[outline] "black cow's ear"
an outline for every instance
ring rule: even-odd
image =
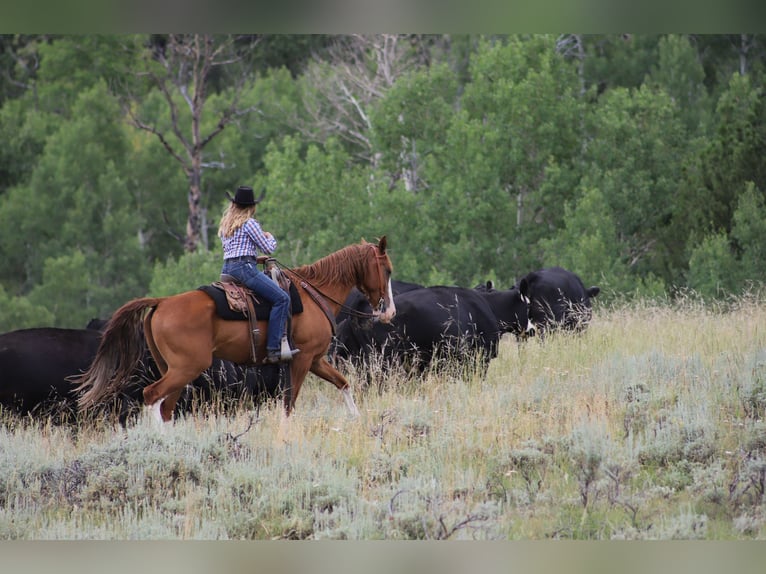
[[[600,292],[600,288],[597,286],[593,286],[586,290],[587,295],[591,298],[593,298],[597,296]]]
[[[529,285],[528,281],[526,277],[523,277],[519,283],[519,289],[520,293],[526,297],[528,297]]]
[[[378,247],[381,254],[385,254],[387,246],[387,239],[385,235],[379,239]]]

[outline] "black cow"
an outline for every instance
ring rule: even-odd
[[[495,290],[494,280],[488,280],[484,282],[477,284],[474,289],[482,292],[493,291]]]
[[[499,333],[512,333],[519,339],[525,338],[533,334],[534,328],[529,318],[529,307],[528,300],[524,297],[516,286],[506,290],[496,290],[490,281],[486,285],[479,286],[474,289],[481,295],[491,308],[497,322]]]
[[[101,339],[101,332],[90,329],[33,328],[13,331],[0,335],[0,404],[8,410],[23,414],[35,413],[50,407],[66,407],[73,412],[75,407],[73,386],[66,377],[82,373],[88,368],[96,353]]]
[[[522,302],[518,291],[496,292],[497,297],[493,303],[499,305],[501,296],[509,303],[502,323],[498,320],[485,294],[473,289],[457,287],[435,286],[405,292],[394,298],[398,314],[389,326],[374,322],[371,328],[364,328],[350,319],[343,320],[338,327],[337,358],[349,360],[352,364],[361,365],[374,354],[381,355],[385,367],[399,363],[411,370],[422,372],[437,361],[451,358],[469,362],[480,355],[486,368],[490,360],[497,356],[499,340],[503,332],[511,331],[516,323],[515,314],[520,314],[523,322],[526,315],[524,306],[515,309],[511,301]]]
[[[543,337],[547,331],[559,328],[580,332],[586,328],[592,317],[592,308],[591,299],[599,294],[601,288],[594,286],[586,289],[580,278],[575,274],[560,267],[550,267],[529,273],[518,282],[518,291],[529,300],[529,318],[538,334]]]
[[[104,331],[108,323],[108,319],[92,318],[86,326],[86,329],[96,330],[100,331]]]

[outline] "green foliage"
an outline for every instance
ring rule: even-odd
[[[39,44],[37,49],[40,60],[40,68],[37,75],[36,98],[38,104],[47,111],[69,117],[74,117],[78,111],[73,107],[82,92],[88,91],[101,82],[111,86],[122,84],[123,90],[129,86],[135,90],[137,83],[129,72],[136,61],[136,55],[140,48],[142,37],[133,35],[112,35],[84,34],[59,36],[52,42]]]
[[[54,317],[53,313],[44,306],[34,304],[27,297],[9,295],[0,284],[0,331],[5,332],[18,329],[48,326],[52,324]]]
[[[387,202],[377,191],[381,185],[371,181],[364,168],[353,163],[351,157],[338,140],[331,138],[322,146],[311,145],[304,151],[296,138],[287,137],[278,145],[271,146],[264,159],[269,174],[265,182],[269,199],[259,206],[258,217],[265,229],[273,231],[278,243],[276,257],[284,264],[292,266],[310,263],[349,244],[365,239],[371,241],[389,232],[386,223],[391,214],[377,207],[377,202]]]
[[[31,286],[29,293],[32,302],[49,308],[55,317],[55,325],[77,327],[92,316],[102,316],[127,298],[138,295],[145,289],[148,266],[138,239],[140,220],[134,216],[127,178],[128,167],[122,161],[128,150],[124,129],[111,119],[118,113],[116,102],[109,97],[103,84],[96,84],[93,88],[80,94],[73,108],[73,120],[61,123],[57,132],[51,135],[27,185],[12,188],[7,194],[8,200],[0,208],[0,220],[8,223],[0,233],[3,240],[0,250],[6,262],[2,278],[17,286]]]
[[[63,255],[56,258],[48,258],[44,263],[43,281],[34,287],[28,296],[30,301],[50,310],[54,318],[52,322],[53,326],[84,328],[88,321],[95,316],[104,317],[108,315],[108,309],[101,308],[94,302],[104,293],[92,279],[84,254],[80,251],[75,251],[69,255]]]
[[[0,194],[19,184],[25,179],[35,166],[45,146],[45,140],[50,133],[55,130],[56,120],[52,115],[35,110],[30,110],[32,104],[24,99],[7,101],[0,109]]]
[[[753,85],[749,77],[736,74],[731,77],[727,90],[721,96],[716,105],[714,132],[708,140],[701,158],[700,186],[704,186],[705,195],[697,198],[699,204],[696,208],[699,225],[708,225],[713,230],[730,230],[732,226],[732,216],[737,204],[737,195],[743,191],[746,182],[751,181],[761,190],[766,189],[766,171],[762,159],[766,153],[766,110],[761,87]]]
[[[702,125],[708,122],[710,113],[707,92],[703,83],[705,78],[704,71],[695,49],[686,35],[670,35],[660,38],[658,46],[658,62],[656,66],[652,66],[652,72],[648,80],[650,85],[654,85],[660,88],[668,94],[679,109],[679,114],[688,131],[693,134]]]
[[[678,108],[664,92],[643,87],[637,90],[616,89],[604,95],[589,116],[592,141],[588,147],[587,160],[591,168],[583,180],[590,187],[599,188],[608,204],[616,229],[621,258],[636,279],[651,273],[670,283],[674,282],[676,240],[672,225],[674,213],[680,209],[673,201],[678,188],[677,167],[687,152],[685,134],[678,115]]]
[[[554,37],[536,36],[526,40],[511,37],[506,45],[481,45],[472,61],[471,70],[472,82],[466,87],[460,104],[468,116],[455,129],[468,130],[466,138],[457,138],[443,165],[448,179],[460,194],[477,193],[489,198],[488,213],[494,213],[491,226],[480,216],[466,225],[472,230],[492,233],[479,249],[472,250],[476,256],[498,247],[504,258],[502,264],[511,268],[497,271],[501,275],[522,274],[540,265],[539,252],[532,246],[563,223],[561,206],[572,197],[575,165],[572,160],[577,157],[581,146],[583,101],[580,95],[580,85],[575,68],[556,53]],[[476,207],[467,201],[466,211],[455,212],[455,217],[471,216]],[[458,162],[457,157],[467,155],[467,161]]]
[[[619,34],[589,35],[583,37],[585,53],[590,57],[585,58],[583,63],[584,73],[588,86],[597,86],[601,92],[617,88],[636,88],[640,86],[657,60],[658,44],[661,38],[659,35]]]
[[[239,106],[244,109],[256,109],[257,113],[244,114],[235,125],[228,127],[206,147],[205,158],[216,167],[205,171],[206,186],[210,189],[210,209],[217,211],[223,196],[223,190],[232,190],[242,184],[253,185],[252,177],[264,168],[263,158],[269,143],[293,132],[292,124],[298,122],[301,113],[299,86],[286,68],[272,70],[253,78],[252,83],[245,87],[239,98]],[[226,105],[233,97],[227,91],[209,98],[209,107],[214,110]],[[212,234],[217,230],[217,219],[216,226]]]
[[[222,264],[222,258],[221,249],[206,251],[199,250],[193,253],[185,253],[176,258],[170,257],[164,262],[159,261],[155,264],[147,296],[156,297],[167,296],[196,289],[196,288],[219,280]]]
[[[397,277],[429,284],[473,285],[493,277],[501,286],[542,265],[563,265],[602,289],[604,299],[677,294],[690,287],[705,297],[729,296],[764,282],[766,115],[762,35],[609,35],[409,35],[399,38],[398,60],[376,60],[376,53],[353,54],[372,70],[392,72],[379,91],[356,86],[344,100],[329,101],[327,94],[339,95],[339,53],[352,43],[342,36],[265,36],[250,50],[251,36],[239,36],[236,43],[251,72],[242,78],[220,68],[211,74],[200,132],[210,134],[234,97],[241,113],[204,147],[200,176],[203,253],[218,249],[217,225],[227,192],[244,183],[268,190],[258,215],[279,240],[278,259],[289,265],[309,263],[352,242],[388,235]],[[126,300],[146,293],[156,263],[181,257],[189,212],[189,176],[155,135],[131,126],[129,111],[169,136],[171,145],[194,137],[182,128],[175,134],[166,98],[143,72],[159,70],[165,35],[10,35],[0,39],[0,60],[8,74],[0,85],[0,277],[4,300],[19,308],[3,317],[8,328],[45,322],[80,327],[83,318],[107,314]],[[157,292],[186,290],[217,276],[215,256],[203,279],[160,264],[154,271]],[[172,95],[179,126],[188,125],[189,107],[181,93]]]
[[[375,147],[381,151],[382,158],[381,165],[389,169],[394,179],[401,177],[406,178],[414,193],[428,186],[428,181],[420,181],[423,176],[420,166],[430,155],[441,153],[447,131],[451,122],[457,93],[456,77],[445,65],[435,65],[427,69],[420,70],[401,77],[388,91],[372,112],[370,118]]]
[[[377,178],[370,186],[378,192],[371,194],[367,205],[361,207],[356,223],[358,227],[349,238],[349,243],[357,242],[361,236],[370,241],[386,234],[388,242],[388,251],[394,264],[394,276],[399,279],[430,284],[440,283],[426,281],[426,275],[441,262],[429,250],[424,238],[431,226],[425,225],[412,225],[412,214],[419,213],[423,205],[420,197],[407,191],[400,184],[389,191],[380,190],[385,187]],[[365,226],[364,221],[370,221]],[[449,272],[443,268],[444,273]]]
[[[728,238],[723,232],[705,237],[701,243],[693,250],[689,260],[688,286],[704,296],[711,297],[724,296],[732,292],[735,286],[739,284],[739,265],[731,249]]]
[[[557,265],[576,271],[586,285],[598,285],[602,290],[598,300],[609,300],[618,294],[652,298],[661,296],[666,290],[663,281],[651,275],[637,278],[631,273],[630,268],[624,261],[620,249],[619,236],[612,212],[599,189],[588,189],[583,194],[573,210],[568,203],[565,208],[565,225],[552,239],[541,239],[540,245],[544,252],[544,265],[549,266]]]
[[[630,286],[624,283],[627,272],[620,260],[617,240],[617,231],[611,211],[599,189],[592,188],[585,191],[574,207],[569,202],[565,207],[565,226],[553,238],[541,240],[540,244],[544,252],[544,262],[547,267],[557,265],[569,269],[575,269],[586,284],[598,282],[602,289],[613,289],[620,292]],[[604,282],[616,280],[623,282],[608,284]]]
[[[169,162],[167,156],[160,143],[150,135],[136,130],[130,130],[126,135],[129,139],[130,148],[124,161],[124,166],[129,168],[123,176],[124,197],[131,205],[132,222],[128,226],[135,228],[135,233],[143,250],[144,257],[150,262],[172,255],[179,255],[182,251],[182,237],[186,224],[187,214],[183,208],[184,201],[179,201],[179,197],[183,198],[189,182],[175,162]],[[216,193],[209,193],[208,199],[215,207],[216,212],[219,208],[213,199],[220,200],[223,190],[216,189]]]
[[[745,189],[739,197],[736,210],[733,215],[733,226],[731,235],[741,253],[740,262],[743,280],[766,283],[766,200],[762,191],[756,188],[752,182],[747,182]]]
[[[729,235],[722,232],[707,236],[692,252],[689,261],[688,285],[706,297],[717,298],[731,296],[749,284],[763,284],[766,280],[766,263],[764,263],[764,243],[766,239],[766,206],[762,193],[749,182],[739,198],[736,210],[733,215],[733,229]]]
[[[334,36],[319,34],[262,34],[253,56],[253,61],[260,71],[267,72],[273,69],[285,69],[294,75],[298,75],[307,61],[314,55],[322,52]]]

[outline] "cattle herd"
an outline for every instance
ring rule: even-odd
[[[386,369],[398,364],[414,374],[454,360],[477,361],[485,368],[497,354],[501,336],[509,332],[520,341],[531,336],[543,337],[554,328],[581,332],[591,320],[591,299],[598,295],[599,287],[586,288],[577,275],[558,266],[530,272],[509,289],[496,289],[491,281],[472,288],[445,286],[422,286],[414,283],[391,281],[398,315],[391,324],[373,322],[366,298],[354,289],[337,316],[336,337],[329,351],[332,361],[364,369],[377,357]],[[97,351],[106,321],[94,320],[84,329],[36,328],[13,331],[0,335],[0,410],[22,415],[51,416],[56,420],[76,419],[77,396],[72,378],[87,370]],[[198,402],[193,399],[199,395],[208,399],[215,393],[232,403],[247,395],[258,405],[267,397],[277,397],[283,372],[278,365],[251,367],[214,359],[212,366],[187,387],[188,396],[178,404],[177,410],[190,411]],[[141,365],[123,394],[109,409],[124,424],[141,406],[143,386],[159,377],[148,349]]]
[[[362,294],[352,294],[347,302],[347,315],[340,317],[332,353],[337,360],[344,360],[361,367],[374,357],[379,358],[384,369],[398,364],[411,372],[423,372],[437,364],[447,364],[449,360],[480,361],[486,370],[490,360],[496,357],[501,337],[508,332],[520,340],[533,336],[543,337],[552,329],[582,331],[590,321],[592,313],[591,301],[601,290],[597,287],[585,288],[578,275],[559,267],[552,267],[528,273],[512,288],[498,291],[490,281],[472,289],[449,286],[424,286],[392,281],[397,314],[392,324],[374,323],[364,317],[371,309]]]

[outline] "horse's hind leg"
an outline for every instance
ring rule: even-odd
[[[144,388],[143,392],[144,402],[151,412],[162,421],[168,421],[172,419],[174,409],[184,387],[190,382],[196,378],[204,371],[204,367],[197,369],[176,369],[169,367],[166,373],[157,381]]]
[[[162,419],[166,421],[172,419],[174,413],[175,407],[184,389],[180,389],[177,391],[175,391],[168,395],[165,399],[161,401],[160,411]]]
[[[164,421],[171,420],[177,402],[184,387],[195,379],[212,364],[212,350],[209,342],[200,342],[198,337],[184,337],[188,332],[180,331],[174,323],[162,314],[162,309],[156,309],[153,317],[147,316],[144,325],[146,339],[151,352],[162,373],[162,378],[145,387],[143,391],[144,403],[156,417]],[[168,336],[168,332],[172,332],[174,337]]]

